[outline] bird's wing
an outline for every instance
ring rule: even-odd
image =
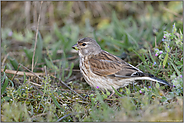
[[[97,55],[92,55],[89,59],[90,69],[91,67],[92,72],[98,75],[105,76],[109,75],[110,76],[124,77],[141,76],[142,76],[143,72],[131,65],[125,62],[119,58],[105,51],[103,51]]]
[[[160,79],[157,78],[150,74],[144,73],[137,68],[129,64],[117,57],[105,51],[102,51],[100,54],[96,55],[92,55],[89,59],[90,68],[94,74],[100,75],[103,76],[110,76],[123,79],[127,79],[131,78],[135,80],[145,79],[146,80],[157,81],[163,84],[165,84],[171,86],[169,83],[164,80]]]

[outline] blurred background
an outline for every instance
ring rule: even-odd
[[[124,58],[129,51],[136,50],[149,46],[151,48],[155,46],[155,39],[157,43],[161,42],[163,35],[163,31],[168,31],[166,30],[172,29],[172,25],[176,22],[176,27],[180,28],[183,33],[182,1],[158,2],[143,2],[139,1],[127,2],[43,2],[43,5],[39,2],[33,2],[29,1],[25,2],[1,2],[1,8],[2,10],[1,15],[2,21],[1,25],[2,29],[2,53],[6,53],[9,51],[25,50],[33,48],[34,44],[37,24],[39,15],[40,15],[39,29],[39,33],[42,46],[42,50],[48,48],[49,50],[56,49],[58,50],[61,49],[65,51],[70,51],[72,45],[76,43],[80,38],[87,37],[91,37],[95,39],[100,43],[101,47],[109,52]]]
[[[154,22],[151,25],[158,29],[160,22],[161,24],[163,20],[167,24],[170,22],[178,21],[182,21],[182,1],[158,2],[143,2],[139,1],[139,2],[134,1],[132,2],[43,2],[42,9],[40,12],[40,2],[33,2],[27,1],[29,2],[1,2],[2,10],[2,28],[10,28],[13,30],[22,31],[27,28],[27,29],[31,29],[36,26],[38,19],[38,14],[42,15],[41,16],[40,25],[40,30],[53,30],[55,23],[60,28],[68,24],[76,24],[82,27],[88,23],[93,27],[98,29],[104,23],[109,24],[112,20],[112,13],[115,12],[119,20],[125,20],[131,17],[135,19],[136,23],[141,23],[148,21],[152,18]]]

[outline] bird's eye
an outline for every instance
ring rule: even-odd
[[[83,43],[82,46],[85,46],[86,44],[87,43]]]

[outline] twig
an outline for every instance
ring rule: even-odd
[[[30,11],[31,2],[30,1],[26,1],[25,4],[25,11],[26,21],[26,25],[29,26],[30,24],[30,13],[29,15]]]
[[[44,116],[42,115],[47,115],[47,113],[41,113],[43,114],[39,114],[37,115],[32,117],[31,119],[33,119],[37,117]]]
[[[8,53],[3,60],[2,65],[3,67],[6,60],[10,53]]]
[[[140,63],[135,67],[141,66],[140,65],[144,63],[142,62]],[[145,60],[148,61],[148,59]]]
[[[40,13],[38,19],[38,20],[36,33],[35,42],[33,55],[32,60],[32,71],[33,73],[34,60],[36,48],[37,42],[37,38],[39,25],[40,19]],[[41,9],[43,1],[41,1],[40,10],[41,12]]]
[[[180,15],[177,13],[165,7],[162,8],[162,9],[170,13],[174,14],[174,15],[179,17]]]
[[[11,81],[14,79],[15,75],[17,75],[19,67],[21,66],[19,64],[16,72],[12,78]]]
[[[52,75],[51,76],[57,79],[68,88],[76,94],[80,96],[78,97],[80,97],[84,100],[85,100],[82,96],[72,89],[64,82],[58,78]]]
[[[36,86],[41,87],[42,87],[42,85],[29,81],[28,82]]]
[[[78,113],[76,112],[72,113],[70,113],[64,116],[57,120],[57,122],[58,122],[71,115],[76,115]]]
[[[47,70],[46,71],[46,66],[44,66],[45,74],[48,82]]]
[[[86,93],[86,91],[82,90],[76,90],[77,93]],[[64,92],[64,91],[68,91],[69,93],[70,89],[59,89]]]
[[[39,75],[44,76],[45,74],[45,73],[34,73],[34,74],[30,72],[28,72],[18,71],[18,72],[14,70],[10,70],[6,69],[5,72],[6,73],[12,74],[21,75],[23,76],[25,72],[26,76],[35,76],[35,74],[38,76],[41,76]],[[5,69],[1,69],[1,72],[5,71],[3,70]]]
[[[155,38],[155,47],[157,47],[156,39],[156,35]]]
[[[19,63],[19,64],[27,70],[29,71],[36,76],[41,80],[42,80],[40,77],[33,72],[31,71],[26,67]]]

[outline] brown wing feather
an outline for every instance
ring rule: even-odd
[[[142,72],[140,70],[136,68],[125,62],[119,58],[105,51],[103,51],[97,55],[94,55],[89,58],[89,61],[90,67],[93,72],[94,73],[98,75],[106,76],[109,75],[117,75],[123,77],[130,77],[132,74],[137,72],[138,71]]]

